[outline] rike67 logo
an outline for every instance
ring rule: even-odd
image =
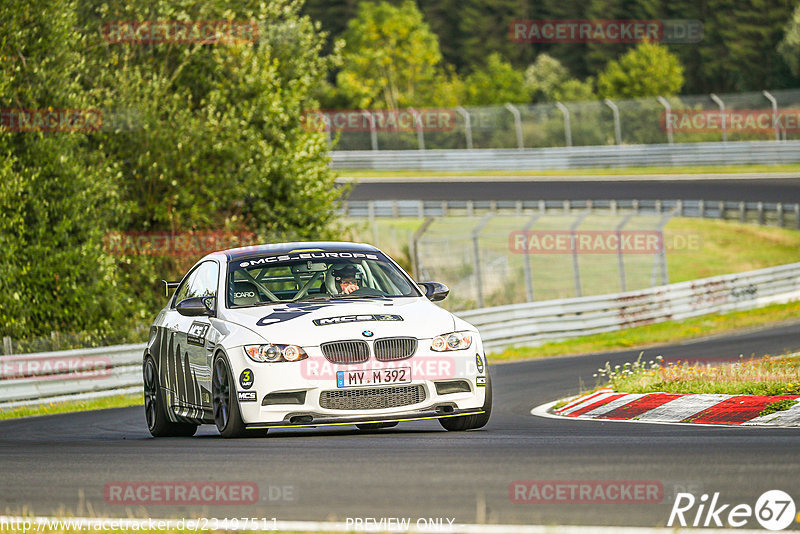
[[[709,498],[709,494],[702,494],[698,500],[692,493],[678,493],[670,514],[667,526],[694,527],[720,527],[727,526],[737,528],[745,526],[754,518],[762,528],[773,531],[783,530],[792,524],[795,520],[796,509],[794,501],[791,496],[780,490],[770,490],[762,494],[756,501],[754,507],[747,504],[736,504],[724,503],[720,498],[720,493],[716,492]]]

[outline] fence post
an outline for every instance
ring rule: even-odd
[[[764,222],[764,213],[763,202],[758,202],[757,205],[757,212],[758,224],[763,226]]]
[[[725,112],[726,108],[724,103],[716,94],[712,93],[709,96],[712,101],[717,104],[720,110],[721,114],[722,138],[723,142],[727,144],[727,124]]]
[[[411,236],[409,244],[410,259],[412,263],[412,272],[415,280],[419,280],[421,275],[419,262],[418,243],[427,229],[435,220],[433,217],[428,217],[416,232]]]
[[[483,218],[479,224],[474,229],[472,233],[473,247],[474,262],[475,284],[477,292],[477,298],[478,308],[484,308],[483,282],[480,258],[479,234],[492,218],[491,213]]]
[[[607,97],[604,101],[605,105],[609,107],[612,111],[613,116],[614,128],[616,142],[617,146],[622,144],[621,133],[621,126],[620,122],[619,109],[617,105]]]
[[[783,204],[779,202],[778,204],[777,202],[776,208],[777,222],[779,227],[783,227],[784,225],[784,213]]]
[[[465,133],[467,149],[473,149],[472,131],[471,124],[471,120],[469,112],[462,106],[459,106],[455,109],[463,116],[465,123]]]
[[[626,216],[617,226],[615,230],[616,232],[618,248],[617,253],[619,278],[620,282],[620,292],[626,292],[626,276],[625,272],[623,251],[621,235],[622,230],[633,216],[632,212]]]
[[[375,126],[374,115],[371,111],[364,110],[362,112],[362,116],[366,115],[369,119],[370,129],[371,147],[373,151],[377,151],[378,149],[377,131]]]
[[[773,114],[772,112],[772,117],[773,123],[775,130],[775,135],[776,141],[780,141],[780,133],[778,119],[778,110],[777,101],[772,94],[765,90],[763,90],[762,93],[765,98],[771,103]]]
[[[518,148],[523,150],[524,146],[522,127],[520,112],[516,107],[509,103],[506,103],[505,106],[512,114],[514,117],[516,132]]]
[[[534,301],[534,291],[532,277],[532,270],[530,253],[525,250],[523,259],[524,261],[524,271],[526,290],[526,297],[528,302]],[[542,214],[535,214],[523,228],[523,232],[528,232],[535,224]]]
[[[556,102],[555,105],[561,112],[563,115],[564,119],[565,139],[567,148],[572,146],[572,139],[570,117],[570,113],[568,109],[565,105],[560,102]]]
[[[575,232],[582,222],[588,216],[588,212],[585,212],[577,218],[575,222],[571,225],[570,232],[571,244],[572,252],[573,272],[576,295],[578,297],[582,296],[581,282],[577,248],[577,242]]]
[[[418,146],[419,150],[425,150],[424,135],[423,136],[422,122],[421,117],[418,111],[413,108],[409,108],[409,111],[415,119],[415,123],[418,141]]]
[[[744,201],[740,201],[739,204],[740,223],[745,223],[746,221],[746,206]]]
[[[13,344],[12,339],[8,336],[4,336],[3,339],[3,351],[4,355],[9,355],[13,354]]]
[[[668,143],[672,145],[674,141],[672,124],[670,120],[671,114],[671,106],[668,100],[662,96],[658,96],[657,99],[660,104],[665,108],[665,127],[666,125]]]
[[[374,201],[368,201],[368,219],[372,230],[374,246],[379,246],[378,241],[378,231],[377,227],[375,209],[375,205]]]

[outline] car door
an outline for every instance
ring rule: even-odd
[[[216,296],[220,268],[216,261],[210,260],[198,265],[183,282],[176,292],[168,319],[170,330],[166,362],[167,386],[174,395],[173,410],[180,416],[191,418],[204,418],[203,408],[210,410],[211,403],[210,392],[210,353],[213,349],[212,336],[212,327],[209,316],[186,317],[180,314],[174,308],[181,300],[197,297],[204,297],[212,309],[216,309]]]

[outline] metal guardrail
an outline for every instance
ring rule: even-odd
[[[114,394],[140,392],[142,385],[142,355],[145,348],[144,343],[118,346],[5,356],[0,357],[0,407],[18,406],[70,400],[82,400]]]
[[[532,214],[569,214],[585,212],[601,214],[605,213],[612,214],[634,213],[638,215],[657,215],[670,213],[674,216],[682,217],[736,220],[745,223],[769,224],[779,226],[800,228],[800,203],[737,202],[727,201],[681,200],[540,200],[479,201],[374,200],[370,201],[342,201],[339,212],[341,216],[357,218],[419,218],[457,216],[480,216],[490,214],[525,215]]]
[[[616,294],[529,303],[481,309],[458,313],[459,317],[472,323],[480,330],[486,349],[493,352],[512,345],[525,344],[529,345],[672,320],[679,320],[706,314],[752,309],[770,304],[800,299],[800,262],[743,273],[725,275]]]
[[[492,352],[514,344],[533,344],[672,320],[678,320],[705,314],[750,309],[774,303],[800,299],[800,262],[745,273],[726,275],[617,294],[538,302],[481,309],[458,313],[460,317],[472,323],[480,330],[486,350]],[[141,362],[145,345],[141,344],[0,357],[0,408],[70,400],[79,400],[108,395],[140,392],[142,385]]]
[[[462,149],[440,150],[382,150],[334,151],[331,155],[331,167],[336,170],[346,169],[447,171],[567,169],[648,166],[667,166],[774,164],[800,163],[800,141],[743,141],[735,142],[563,147],[527,149]]]

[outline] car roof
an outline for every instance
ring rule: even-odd
[[[224,250],[214,254],[223,254],[230,261],[237,261],[243,259],[278,254],[285,254],[298,252],[325,251],[368,252],[380,252],[380,250],[371,245],[361,243],[328,241],[316,241],[312,242],[294,242],[267,244],[249,246]]]

